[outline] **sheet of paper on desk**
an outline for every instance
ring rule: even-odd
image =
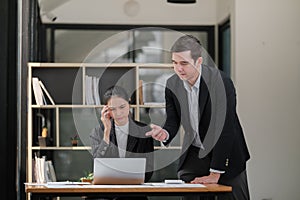
[[[58,182],[48,182],[45,186],[49,188],[79,188],[83,186],[81,185],[90,185],[90,183],[86,182],[77,182],[65,181],[62,181]]]
[[[44,186],[47,184],[45,183],[38,183],[35,182],[31,183],[24,183],[25,185],[34,186]]]
[[[202,184],[184,184],[186,183],[180,184],[175,184],[177,183],[173,184],[159,183],[146,183],[143,185],[147,185],[161,187],[176,187],[183,188],[181,187],[190,188],[205,187],[207,187]]]
[[[145,188],[150,186],[148,184],[148,186],[143,184],[141,185],[94,185],[90,184],[92,185],[82,185],[82,187],[87,188]]]
[[[54,185],[56,184],[52,184],[48,185],[47,183],[46,187],[49,188],[82,188],[83,185],[66,185],[58,184]]]
[[[87,182],[79,182],[65,181],[61,181],[57,182],[47,182],[47,185],[88,185],[91,183]]]

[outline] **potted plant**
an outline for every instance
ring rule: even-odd
[[[73,146],[77,146],[79,138],[79,136],[80,135],[76,134],[74,136],[70,138],[71,140],[72,147]]]
[[[93,173],[92,172],[88,173],[86,171],[85,175],[86,173],[86,176],[80,178],[80,181],[83,182],[87,182],[92,183],[93,181]]]

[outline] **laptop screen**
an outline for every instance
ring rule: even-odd
[[[146,158],[94,158],[94,184],[143,184],[145,176]]]

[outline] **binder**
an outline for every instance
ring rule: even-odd
[[[41,87],[44,91],[46,94],[52,105],[56,105],[55,104],[51,96],[42,82],[43,81],[39,81],[39,83]]]

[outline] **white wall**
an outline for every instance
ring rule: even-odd
[[[225,19],[226,21],[232,12],[232,8],[233,2],[235,0],[219,0],[218,2],[217,0],[216,9],[216,20],[217,24],[225,22],[224,21]]]
[[[283,1],[277,0],[260,0],[244,1],[236,0],[234,6],[235,18],[233,30],[235,37],[235,82],[237,89],[239,114],[245,131],[246,137],[251,153],[251,159],[248,165],[248,174],[252,199],[257,200],[265,198],[272,198],[273,200],[294,199],[299,199],[300,140],[300,52],[300,0],[287,0]]]

